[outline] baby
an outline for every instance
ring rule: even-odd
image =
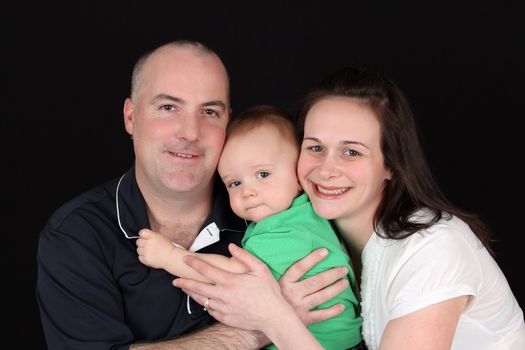
[[[228,126],[226,142],[218,165],[218,172],[228,191],[231,207],[235,214],[250,223],[242,241],[243,248],[259,258],[267,265],[275,278],[279,279],[292,264],[317,248],[324,247],[329,251],[328,257],[314,267],[303,278],[337,266],[346,266],[351,287],[355,285],[355,277],[349,263],[349,259],[343,250],[330,222],[317,216],[312,208],[307,195],[303,193],[297,178],[296,169],[300,146],[291,121],[285,113],[271,106],[254,106],[244,111]],[[143,228],[137,241],[139,260],[150,267],[161,268],[176,276],[205,281],[209,280],[186,265],[183,261],[184,255],[193,254],[213,265],[232,272],[247,272],[245,266],[234,258],[215,254],[193,253],[171,242],[164,236]],[[347,349],[361,342],[361,319],[358,315],[358,301],[351,288],[347,288],[343,293],[316,308],[325,308],[338,303],[344,304],[346,310],[338,316],[309,326],[310,330],[326,349]]]

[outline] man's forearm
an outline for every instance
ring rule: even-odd
[[[270,343],[269,339],[262,333],[257,331],[248,331],[230,327],[220,323],[217,323],[204,329],[175,339],[152,343],[135,344],[130,346],[130,350],[171,350],[175,349],[180,350],[192,350],[197,349],[210,350],[214,349],[225,350],[257,350]]]

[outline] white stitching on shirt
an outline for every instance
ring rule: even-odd
[[[129,236],[127,232],[124,229],[121,222],[119,208],[119,189],[121,182],[126,175],[126,173],[122,175],[118,182],[116,189],[116,196],[115,194],[116,200],[115,198],[116,204],[116,211],[118,222],[118,224],[121,230],[124,234],[127,239],[133,239],[139,237],[137,236]]]

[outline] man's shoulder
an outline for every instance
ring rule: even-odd
[[[82,193],[61,205],[50,217],[42,233],[55,230],[60,230],[68,226],[78,224],[81,222],[89,222],[97,218],[100,219],[109,216],[114,212],[115,204],[115,190],[118,179],[113,179],[103,184],[94,187]]]

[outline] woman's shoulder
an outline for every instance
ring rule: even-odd
[[[449,241],[453,244],[466,244],[470,246],[479,246],[481,243],[467,223],[460,218],[444,211],[441,218],[438,221],[426,228],[420,230],[408,237],[415,240],[419,240],[423,241],[428,240],[444,240]],[[433,218],[434,214],[430,209],[425,208],[419,210],[412,215],[409,219],[417,222],[428,222]]]
[[[484,247],[466,223],[458,217],[445,213],[438,221],[426,228],[421,229],[399,240],[381,238],[381,232],[372,239],[372,245],[383,249],[387,248],[390,253],[399,258],[409,256],[418,252],[423,251],[429,253],[433,253],[445,251],[453,251],[457,253],[467,250]],[[409,217],[412,222],[428,222],[432,220],[434,213],[428,209],[420,209]]]

